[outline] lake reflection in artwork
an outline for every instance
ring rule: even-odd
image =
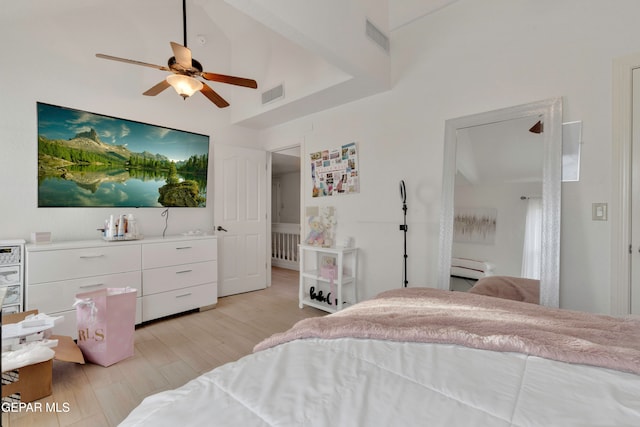
[[[146,206],[144,207],[162,206],[158,201],[158,188],[165,184],[163,180],[145,181],[137,179],[130,179],[121,182],[107,181],[97,184],[95,188],[84,188],[75,182],[56,177],[50,177],[43,180],[39,186],[39,200],[41,205],[62,207],[99,205],[105,207],[110,206],[133,207]]]

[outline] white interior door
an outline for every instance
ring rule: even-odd
[[[218,144],[214,148],[214,210],[219,246],[218,258],[219,270],[219,297],[266,288],[266,239],[267,233],[266,208],[266,152],[247,148]]]
[[[640,69],[633,69],[633,75],[632,85],[633,89],[632,104],[632,171],[631,194],[631,207],[632,211],[630,220],[631,238],[631,293],[630,297],[632,314],[640,314]]]

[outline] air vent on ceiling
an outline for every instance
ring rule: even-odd
[[[386,52],[389,53],[390,51],[390,45],[389,38],[379,29],[372,23],[367,19],[366,22],[366,35]]]
[[[262,103],[263,105],[284,97],[284,86],[285,85],[281,84],[277,86],[263,92],[262,95]]]

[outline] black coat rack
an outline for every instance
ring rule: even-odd
[[[407,219],[406,188],[404,180],[400,180],[400,194],[402,202],[402,209],[404,213],[404,223],[399,226],[399,229],[404,232],[404,236],[403,273],[403,287],[407,287],[408,283],[407,276],[407,230],[408,232]]]

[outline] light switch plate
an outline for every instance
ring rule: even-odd
[[[607,221],[608,213],[608,204],[606,203],[592,203],[592,220],[597,221]]]

